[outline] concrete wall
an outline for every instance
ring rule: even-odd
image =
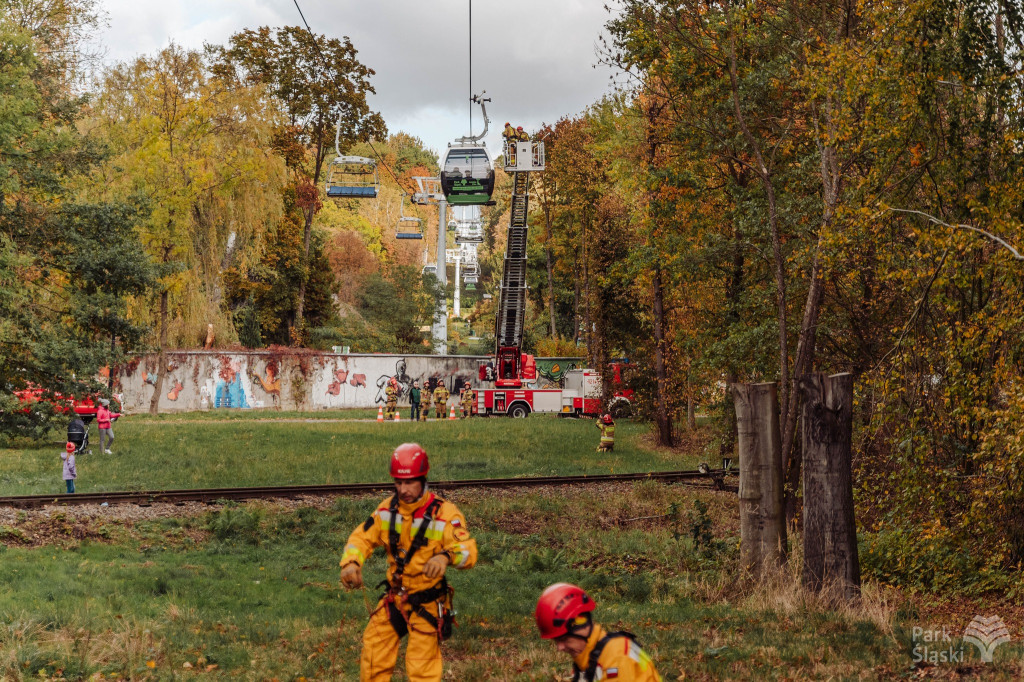
[[[338,408],[373,407],[384,403],[384,386],[392,376],[398,379],[400,391],[399,404],[408,404],[408,391],[414,378],[423,386],[430,380],[442,381],[454,395],[466,383],[478,386],[478,367],[490,358],[483,356],[456,356],[376,354],[372,355],[323,353],[300,350],[274,349],[262,351],[210,351],[194,350],[166,353],[167,367],[159,368],[159,357],[155,354],[136,359],[120,370],[117,377],[124,410],[128,413],[148,412],[159,371],[166,372],[158,408],[162,413],[233,408],[249,409],[270,408],[302,411]],[[579,358],[556,358],[545,361],[538,358],[538,387],[555,386],[565,368],[579,366]]]
[[[476,383],[478,367],[487,358],[471,356],[368,355],[275,351],[185,351],[168,353],[159,411],[170,412],[231,408],[275,408],[289,410],[311,410],[358,407],[373,407],[384,402],[384,385],[393,376],[399,380],[400,403],[408,404],[407,394],[413,379],[419,380],[422,386],[427,380],[443,381],[453,392],[465,383]],[[127,365],[118,377],[124,410],[131,413],[148,411],[159,369],[157,355],[149,355]]]

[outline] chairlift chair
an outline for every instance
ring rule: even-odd
[[[478,244],[483,243],[484,238],[482,226],[478,220],[473,222],[465,223],[456,231],[455,240],[456,244]]]
[[[342,154],[339,147],[340,139],[340,116],[336,132],[336,156],[328,168],[326,183],[326,195],[331,198],[375,198],[378,194],[380,184],[376,159]]]
[[[396,239],[423,239],[422,226],[422,219],[417,217],[404,215],[404,200],[405,194],[400,202],[400,215],[397,222],[396,235]]]

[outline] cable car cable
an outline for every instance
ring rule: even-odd
[[[322,53],[315,35],[311,29],[299,5],[298,0],[292,0],[298,11],[307,30],[311,37],[316,52],[319,57],[321,62],[326,67],[327,60]],[[381,165],[383,165],[388,172],[395,181],[399,189],[406,193],[401,184],[382,156],[377,151],[371,140],[367,140],[367,142],[377,158]]]
[[[473,102],[472,73],[472,0],[468,0],[469,10],[469,37],[469,57],[468,61],[469,73],[469,93],[470,97],[469,118],[469,124],[470,135],[472,135]]]

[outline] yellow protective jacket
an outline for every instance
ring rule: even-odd
[[[446,387],[443,384],[434,389],[434,397],[435,403],[446,403],[450,395]]]
[[[662,682],[662,678],[657,672],[650,658],[635,641],[625,636],[614,636],[606,641],[597,658],[596,665],[591,678],[583,674],[582,679],[595,681],[613,679],[623,682]],[[599,625],[595,624],[584,649],[578,656],[574,657],[574,665],[586,674],[590,662],[591,655],[599,643],[608,633]]]
[[[398,392],[396,388],[389,384],[385,389],[385,396],[387,402],[397,402],[398,396]]]
[[[461,403],[464,405],[471,406],[474,402],[475,397],[474,392],[470,389],[466,389],[461,398]]]
[[[601,431],[601,443],[614,443],[615,424],[609,424],[607,425],[600,421],[596,424]]]
[[[422,572],[425,562],[437,554],[448,553],[450,561],[449,568],[470,569],[478,559],[476,541],[470,537],[463,514],[450,502],[437,498],[441,502],[434,519],[426,531],[426,544],[407,560],[402,577],[402,585],[410,594],[428,589],[438,584],[443,578],[428,579]],[[415,532],[419,530],[426,508],[437,496],[428,492],[416,502],[408,505],[399,502],[396,519],[392,519],[390,510],[391,496],[382,501],[372,515],[352,532],[347,543],[340,563],[342,567],[353,562],[362,566],[375,548],[383,546],[388,555],[387,581],[391,584],[396,565],[389,546],[389,530],[393,522],[399,534],[399,549],[408,551]]]

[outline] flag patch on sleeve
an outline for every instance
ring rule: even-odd
[[[619,673],[618,668],[609,668],[606,672],[606,678],[617,678]]]

